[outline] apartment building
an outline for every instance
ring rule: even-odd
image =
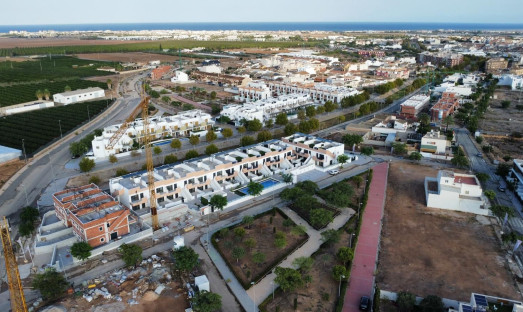
[[[404,102],[400,105],[401,108],[400,115],[409,118],[415,118],[420,111],[429,103],[430,99],[430,97],[426,95],[422,94],[418,94],[411,97]]]
[[[238,93],[237,100],[244,102],[248,102],[267,99],[271,97],[271,92],[267,85],[262,81],[252,81],[246,84],[248,85],[238,87]]]
[[[210,129],[214,124],[210,114],[206,113],[201,110],[195,109],[196,110],[185,111],[173,116],[159,117],[149,117],[149,128],[154,140],[161,139],[167,137],[183,137],[190,136],[193,131],[204,131]],[[101,136],[95,137],[92,143],[93,153],[96,158],[101,158],[120,153],[129,151],[132,149],[134,142],[141,143],[144,137],[143,120],[140,118],[130,123],[124,134],[119,139],[116,143],[113,148],[107,149],[111,138],[123,124],[118,124],[105,127]]]
[[[408,69],[399,67],[380,67],[375,71],[375,75],[379,77],[382,77],[390,79],[408,79],[409,77],[410,72]]]
[[[492,58],[488,60],[487,60],[485,64],[485,70],[487,73],[498,74],[502,72],[508,68],[508,60],[507,60],[503,58]]]
[[[233,190],[242,185],[281,173],[288,173],[305,168],[325,168],[337,163],[337,157],[344,153],[344,145],[339,143],[299,133],[277,140],[272,140],[250,146],[243,147],[214,154],[208,157],[185,161],[181,163],[161,166],[154,169],[156,197],[159,210],[175,206],[202,197],[209,198],[216,194],[227,195],[226,190]],[[146,173],[138,173],[111,179],[109,185],[111,193],[123,204],[135,210],[145,209],[149,207],[149,196]]]
[[[75,236],[80,240],[89,243],[93,248],[110,242],[130,232],[129,224],[130,210],[118,202],[111,196],[103,191],[95,184],[90,184],[84,186],[67,189],[57,192],[53,194],[53,199],[56,216],[62,221],[65,226],[71,227]]]
[[[433,53],[426,51],[418,54],[418,62],[422,64],[431,62],[430,63],[437,66],[441,66],[452,67],[461,64],[463,61],[463,54],[455,54],[447,52],[443,52]]]
[[[385,52],[384,51],[374,50],[359,50],[358,53],[360,56],[373,57],[383,57],[385,56]]]
[[[455,93],[445,92],[437,103],[430,109],[432,121],[441,121],[446,117],[454,113],[454,112],[459,106],[459,100]]]
[[[234,86],[245,85],[249,81],[251,81],[251,79],[247,77],[239,76],[228,75],[215,73],[208,73],[200,71],[193,71],[191,74],[192,78],[207,83],[212,83],[220,85],[225,85]]]
[[[221,115],[226,116],[238,124],[242,119],[249,120],[257,119],[263,122],[275,118],[275,116],[282,112],[287,112],[296,110],[298,108],[313,104],[308,95],[304,94],[291,94],[287,95],[282,95],[275,98],[271,97],[239,105],[237,104],[233,104],[225,105],[222,110]]]
[[[152,80],[158,80],[160,79],[167,73],[171,70],[171,66],[167,65],[163,66],[160,66],[155,69],[153,69],[150,75]]]
[[[91,100],[105,97],[105,92],[102,88],[96,87],[81,89],[61,93],[53,94],[53,102],[63,104],[65,105],[72,104],[79,102]]]
[[[312,101],[323,104],[328,101],[331,101],[339,104],[343,98],[363,93],[352,88],[331,85],[322,83],[300,84],[289,84],[278,82],[269,82],[268,85],[273,94],[281,95],[290,94],[304,94],[309,96]]]
[[[521,159],[514,159],[513,162],[513,167],[510,172],[508,176],[507,180],[513,183],[514,183],[514,192],[521,201],[523,201],[523,160]]]
[[[446,170],[439,170],[437,178],[425,177],[425,187],[427,207],[459,211],[485,215],[489,214],[487,203],[482,190],[480,183],[475,175],[460,174]]]
[[[426,134],[422,137],[421,141],[420,152],[426,152],[434,154],[446,154],[447,147],[450,147],[450,143],[447,139],[445,135],[443,135],[438,131],[434,131],[432,130]]]

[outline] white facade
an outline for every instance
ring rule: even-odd
[[[427,207],[466,212],[484,215],[489,215],[488,204],[484,197],[482,189],[478,180],[475,175],[460,174],[450,171],[440,170],[437,178],[425,177],[425,190]]]
[[[176,72],[175,70],[175,76],[171,78],[171,82],[176,83],[188,83],[189,81],[189,77],[186,73],[177,70]]]
[[[513,160],[514,164],[513,167],[510,172],[509,177],[506,179],[514,183],[514,192],[519,198],[519,199],[523,201],[523,160],[519,159],[515,159]]]
[[[498,84],[499,85],[505,85],[510,86],[512,90],[514,90],[523,89],[523,78],[522,76],[508,75],[504,75],[500,76],[494,76],[499,79]]]
[[[265,83],[261,81],[252,81],[243,86],[243,85],[238,87],[238,94],[237,99],[240,101],[250,102],[253,101],[268,99],[271,97],[271,91]]]
[[[50,101],[45,101],[41,100],[39,101],[35,101],[13,105],[8,106],[4,107],[0,107],[0,116],[5,115],[11,115],[36,110],[53,107],[54,106],[54,102]]]
[[[238,122],[243,119],[248,120],[254,120],[255,118],[263,122],[274,117],[280,113],[295,110],[298,108],[312,103],[307,95],[301,94],[291,94],[289,95],[283,95],[276,98],[269,98],[243,104],[233,104],[225,105],[222,110],[221,115],[226,116],[232,120],[236,121],[236,125],[240,123]]]
[[[84,101],[105,97],[105,92],[102,88],[95,87],[94,88],[80,89],[73,91],[66,92],[62,93],[58,93],[53,95],[53,102],[66,105]]]
[[[210,64],[212,65],[209,65],[198,67],[198,70],[202,72],[208,73],[212,73],[221,74],[222,72],[222,68],[219,66],[215,64]]]
[[[255,181],[281,173],[292,173],[295,169],[309,166],[314,167],[325,168],[337,164],[337,156],[344,154],[344,145],[339,143],[299,133],[279,140],[273,140],[224,152],[216,153],[209,157],[191,160],[176,164],[154,168],[156,196],[157,201],[160,208],[174,206],[203,197],[209,198],[216,194],[226,195],[226,190],[234,189],[241,185],[248,184],[251,180]],[[110,192],[123,204],[134,210],[139,210],[149,207],[149,195],[146,172],[114,178],[109,181]],[[356,155],[348,161],[358,160]]]
[[[271,91],[279,95],[290,94],[303,94],[309,96],[311,100],[317,103],[323,103],[330,101],[340,103],[343,98],[357,95],[362,93],[352,88],[342,87],[321,83],[310,84],[306,85],[296,84],[288,84],[275,82],[271,82],[268,84]]]
[[[448,83],[443,83],[435,88],[434,91],[437,92],[443,93],[445,92],[450,93],[454,93],[461,96],[469,96],[473,93],[472,88],[471,86],[465,85],[457,85],[457,86],[452,83],[446,82]]]
[[[188,136],[192,130],[205,130],[214,124],[210,114],[204,112],[196,109],[180,113],[174,116],[160,117],[149,117],[149,129],[154,135],[154,139],[160,139],[168,136],[173,137],[181,137]],[[134,141],[141,142],[144,136],[142,119],[137,119],[129,125],[125,132],[111,149],[107,148],[113,135],[123,124],[114,125],[104,128],[102,135],[94,138],[92,142],[94,157],[101,158],[120,153],[130,151],[133,145]]]
[[[447,140],[445,135],[441,135],[439,131],[431,131],[424,135],[421,140],[421,146],[420,150],[423,152],[427,152],[437,154],[446,154],[446,149],[450,146],[450,142]]]

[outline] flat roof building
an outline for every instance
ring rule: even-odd
[[[54,94],[53,99],[54,102],[66,105],[95,99],[105,97],[105,92],[102,88],[96,87],[91,87],[93,88],[80,89],[72,91]]]
[[[340,103],[343,98],[357,95],[363,93],[355,89],[351,88],[320,83],[302,84],[297,83],[295,84],[289,84],[277,82],[268,83],[269,87],[273,93],[278,95],[293,94],[304,94],[309,96],[311,100],[317,103],[324,103],[328,101],[331,101],[335,103]]]
[[[454,113],[454,112],[459,106],[459,99],[457,98],[455,93],[443,92],[442,96],[438,102],[430,109],[431,115],[431,119],[434,121],[441,121],[446,117]]]
[[[423,94],[418,94],[411,97],[401,104],[401,110],[400,115],[409,118],[415,118],[422,109],[428,104],[430,100],[430,96]]]
[[[426,152],[434,154],[446,154],[447,148],[450,147],[450,143],[447,139],[445,135],[443,135],[438,131],[434,131],[432,130],[426,134],[422,137],[421,141],[420,152]]]

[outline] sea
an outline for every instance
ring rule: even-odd
[[[271,22],[262,23],[258,22],[247,22],[243,23],[237,22],[219,23],[217,22],[207,23],[120,23],[98,24],[72,24],[40,25],[0,25],[0,33],[7,33],[10,31],[25,31],[29,32],[48,31],[103,31],[107,30],[114,31],[165,30],[192,30],[197,31],[206,30],[210,31],[225,30],[268,31],[332,31],[336,32],[349,31],[398,31],[405,30],[418,31],[425,30],[490,31],[512,31],[523,30],[523,24],[483,23],[411,23],[389,22]]]

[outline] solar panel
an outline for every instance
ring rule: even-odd
[[[468,305],[462,305],[462,311],[465,312],[473,312],[472,307]]]
[[[488,304],[485,296],[477,294],[474,294],[474,298],[475,298],[476,305],[486,307],[488,306]]]

